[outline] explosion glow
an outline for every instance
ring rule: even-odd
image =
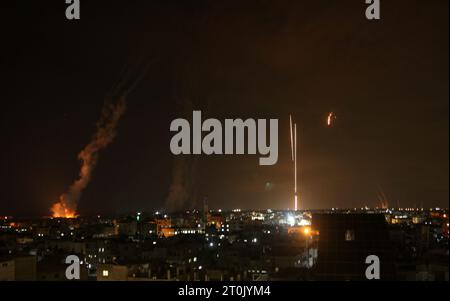
[[[306,236],[307,235],[311,234],[311,228],[309,227],[305,227],[303,228],[303,232]]]
[[[57,202],[59,203],[55,203],[51,208],[52,213],[53,211],[53,217],[58,218],[75,218],[76,216],[76,212],[66,207],[64,202]]]

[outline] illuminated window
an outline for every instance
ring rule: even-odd
[[[109,275],[109,271],[107,270],[103,270],[102,274],[104,278],[105,277],[108,277]]]
[[[354,230],[346,230],[345,235],[345,241],[354,241],[355,239],[355,235]]]

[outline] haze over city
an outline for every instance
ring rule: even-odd
[[[293,176],[288,116],[293,115],[298,128],[299,209],[381,207],[380,196],[392,207],[448,207],[448,79],[448,1],[436,1],[426,6],[422,1],[383,2],[383,20],[369,23],[362,13],[364,6],[348,2],[325,3],[320,1],[271,1],[219,2],[211,1],[134,3],[98,1],[83,4],[83,17],[76,25],[54,15],[64,8],[64,3],[44,9],[40,3],[7,3],[9,14],[1,19],[2,27],[15,29],[4,34],[3,67],[2,125],[0,215],[31,216],[49,216],[51,208],[79,177],[80,169],[79,153],[91,142],[110,91],[114,91],[113,103],[130,87],[126,100],[126,108],[114,128],[114,136],[106,147],[100,147],[89,181],[80,194],[76,213],[83,215],[159,210],[173,203],[172,210],[201,208],[204,200],[214,209],[293,209]],[[170,122],[176,118],[191,118],[193,110],[201,110],[205,118],[279,119],[279,160],[274,166],[260,166],[256,155],[210,156],[174,156],[170,151]]]

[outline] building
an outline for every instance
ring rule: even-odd
[[[66,278],[66,270],[69,265],[65,263],[65,255],[58,255],[56,256],[48,257],[38,262],[37,267],[37,277],[36,277],[38,281],[73,281]],[[80,281],[88,281],[88,270],[85,264],[80,264]]]
[[[380,260],[380,280],[393,280],[395,276],[395,270],[393,249],[389,239],[389,234],[386,221],[383,214],[315,214],[312,219],[312,227],[319,232],[318,251],[318,255],[317,264],[315,272],[318,280],[366,280],[365,272],[369,264],[366,264],[366,258],[370,255],[376,255]]]
[[[2,258],[4,259],[0,259],[0,281],[14,281],[15,279],[15,262],[13,258]]]
[[[35,281],[37,278],[37,258],[34,256],[23,256],[21,257],[16,257],[15,260],[15,280],[18,281]]]
[[[32,281],[36,280],[37,276],[37,261],[35,256],[22,256],[20,257],[12,257],[0,259],[0,281]]]
[[[122,265],[104,264],[103,265],[99,265],[97,269],[97,281],[126,281],[128,278],[128,270],[127,266]]]

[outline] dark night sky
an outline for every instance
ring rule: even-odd
[[[300,189],[301,206],[308,208],[375,206],[379,188],[387,195],[391,206],[448,206],[449,192],[448,130],[449,124],[448,0],[414,1],[382,1],[382,21],[367,21],[364,16],[365,1],[328,1],[324,0],[258,1],[81,1],[81,21],[65,21],[63,0],[41,1],[14,1],[3,4],[1,22],[2,56],[1,167],[0,214],[27,215],[46,215],[49,207],[77,176],[79,167],[76,155],[88,142],[95,129],[105,95],[118,78],[124,65],[133,70],[140,70],[140,57],[151,64],[147,75],[128,100],[128,110],[119,124],[115,141],[102,152],[91,182],[82,196],[78,211],[82,214],[123,212],[161,208],[167,196],[172,176],[173,157],[169,149],[171,120],[182,115],[179,103],[193,103],[193,108],[202,110],[205,116],[220,118],[280,118],[279,162],[273,166],[259,166],[257,156],[230,156],[185,158],[196,163],[189,175],[195,195],[187,206],[207,197],[211,208],[286,208],[291,206],[292,175],[288,131],[290,112],[300,125],[301,184]],[[334,110],[338,118],[334,128],[325,127],[326,114]]]

